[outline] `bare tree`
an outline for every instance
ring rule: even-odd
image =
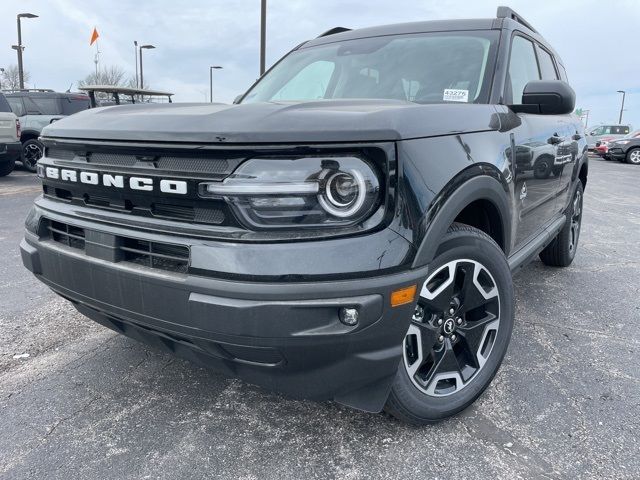
[[[2,88],[8,90],[17,90],[20,88],[19,75],[19,71],[17,65],[10,65],[3,70],[0,74]],[[23,71],[23,75],[25,83],[30,80],[30,75],[28,71]]]
[[[90,85],[100,85],[121,86],[125,85],[124,79],[125,75],[125,70],[115,64],[114,66],[109,66],[99,70],[97,74],[95,72],[88,75],[82,80],[77,81],[79,87]]]
[[[125,83],[124,86],[128,87],[129,88],[138,88],[138,83],[135,76],[131,76]],[[142,88],[147,89],[149,88],[149,84],[145,83],[144,87]]]

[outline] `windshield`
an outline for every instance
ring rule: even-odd
[[[464,102],[471,103],[487,103],[498,37],[498,31],[474,31],[470,32],[445,32],[377,37],[352,40],[302,48],[289,54],[259,81],[242,99],[241,103],[280,101],[308,101],[322,99],[372,98],[377,99],[394,99],[422,103]]]

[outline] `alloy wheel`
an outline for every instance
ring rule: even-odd
[[[25,145],[23,149],[23,155],[24,162],[29,169],[33,170],[36,166],[39,159],[42,158],[44,152],[42,148],[39,144],[35,143],[30,143]]]
[[[445,264],[432,273],[422,287],[419,300],[403,345],[403,358],[406,371],[414,386],[427,395],[439,397],[453,394],[466,387],[484,366],[492,351],[500,324],[500,297],[496,282],[487,268],[477,261],[466,259],[460,259]]]
[[[635,164],[640,164],[640,149],[636,149],[629,153],[629,159],[630,163]]]
[[[580,189],[576,189],[573,200],[571,222],[570,232],[569,239],[569,250],[572,255],[578,243],[580,232],[581,221],[582,205],[583,198],[582,193]]]

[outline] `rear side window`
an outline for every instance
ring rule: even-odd
[[[538,48],[538,58],[541,72],[541,76],[543,80],[557,80],[558,76],[551,55],[545,50],[541,48]]]
[[[7,100],[12,110],[16,116],[20,117],[25,115],[26,113],[23,103],[20,97],[8,97]]]
[[[38,113],[42,115],[60,115],[61,113],[58,102],[57,98],[29,97],[24,97],[27,104],[27,112],[37,114]]]
[[[3,94],[0,93],[0,112],[12,112],[12,110],[6,98]]]
[[[521,36],[514,36],[512,43],[509,66],[510,98],[507,93],[506,98],[507,103],[520,104],[522,100],[523,91],[526,84],[530,81],[540,79],[536,57],[533,43]]]
[[[611,129],[611,134],[625,134],[625,135],[629,133],[629,127],[627,126],[612,126]]]
[[[71,115],[80,111],[85,110],[89,108],[89,101],[88,97],[79,96],[77,97],[71,97],[63,98],[60,100],[62,107],[62,115]]]

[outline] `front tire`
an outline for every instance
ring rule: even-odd
[[[632,164],[636,165],[640,165],[640,148],[633,148],[628,151],[626,157],[626,162]]]
[[[503,252],[489,236],[470,226],[455,223],[449,228],[430,267],[430,275],[422,286],[418,303],[403,344],[403,357],[391,389],[385,408],[388,413],[405,422],[421,425],[442,420],[463,410],[476,400],[488,386],[498,370],[509,344],[514,318],[514,297],[511,273]]]
[[[31,172],[35,173],[37,170],[37,163],[40,158],[44,155],[44,146],[39,140],[35,139],[31,139],[26,141],[23,145],[22,162],[24,167]]]
[[[574,192],[571,202],[565,213],[567,219],[563,227],[554,239],[539,255],[543,263],[549,266],[566,267],[571,264],[575,256],[577,250],[581,227],[583,204],[583,189],[582,182],[578,180]]]
[[[15,162],[13,161],[9,161],[4,165],[0,166],[0,177],[3,177],[8,175],[13,171],[15,166]]]

